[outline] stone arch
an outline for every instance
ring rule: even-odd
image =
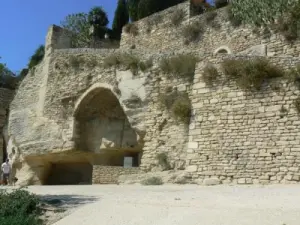
[[[76,150],[91,153],[97,155],[94,159],[93,164],[97,164],[113,166],[123,166],[124,161],[124,157],[133,157],[133,166],[139,166],[140,153],[141,153],[143,146],[140,145],[138,134],[129,122],[128,118],[124,111],[124,106],[120,102],[118,97],[114,92],[112,86],[104,83],[98,83],[93,85],[76,101],[74,111],[74,129],[73,138]]]
[[[215,50],[214,53],[215,54],[221,53],[226,54],[232,54],[232,53],[231,49],[227,46],[221,46]]]

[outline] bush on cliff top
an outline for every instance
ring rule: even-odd
[[[0,191],[0,224],[3,225],[41,225],[42,221],[39,218],[41,211],[39,207],[39,198],[35,195],[28,192],[24,190],[17,190],[10,193],[5,191]]]

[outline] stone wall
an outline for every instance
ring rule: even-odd
[[[132,35],[123,29],[121,44],[121,48],[126,49],[134,48],[153,52],[173,50],[182,49],[180,50],[191,51],[197,50],[203,54],[209,54],[213,53],[219,49],[225,49],[230,53],[237,54],[255,46],[263,45],[266,49],[265,52],[268,56],[278,56],[282,55],[299,57],[300,42],[288,43],[282,35],[271,32],[266,32],[266,29],[260,29],[246,25],[242,25],[238,27],[232,26],[228,18],[227,8],[221,8],[211,13],[207,13],[190,18],[189,13],[189,1],[176,6],[150,16],[134,23],[138,30],[138,35]],[[187,26],[199,21],[198,27],[201,27],[202,33],[198,41],[187,44],[185,40],[186,34],[184,32]],[[172,14],[177,12],[182,9],[185,15],[180,25],[174,26],[172,23]],[[216,13],[215,17],[210,14]]]
[[[93,184],[117,184],[119,176],[123,175],[127,175],[138,174],[139,172],[139,168],[125,168],[121,167],[103,166],[93,166]]]
[[[194,110],[189,132],[189,140],[187,158],[187,167],[186,171],[191,173],[192,178],[200,183],[207,179],[215,178],[224,183],[250,184],[257,183],[265,184],[269,183],[300,182],[299,162],[300,142],[299,138],[300,128],[299,115],[294,105],[294,101],[299,95],[299,90],[293,85],[287,85],[286,81],[279,82],[282,86],[279,92],[267,85],[262,92],[246,93],[237,88],[235,84],[222,85],[212,88],[208,88],[201,78],[204,66],[210,62],[218,66],[226,56],[215,58],[199,63],[196,72],[193,90],[192,101]],[[300,62],[300,58],[284,57],[272,57],[268,59],[274,64],[286,69],[291,68]]]
[[[95,166],[95,175],[100,174],[106,182],[115,182],[117,174],[122,170],[118,167],[99,167],[103,166],[119,166],[122,155],[126,151],[143,154],[140,167],[143,171],[153,171],[162,170],[156,156],[161,153],[165,154],[172,170],[186,170],[194,181],[202,182],[206,179],[215,178],[224,183],[258,183],[295,182],[299,180],[297,153],[300,146],[296,137],[299,133],[298,116],[292,105],[299,91],[294,87],[286,86],[284,95],[267,88],[264,93],[247,94],[241,91],[233,84],[218,86],[212,89],[206,87],[201,78],[204,66],[209,62],[218,65],[227,57],[243,57],[242,55],[253,55],[268,56],[271,61],[287,69],[299,62],[299,52],[298,42],[289,45],[279,35],[271,34],[271,36],[255,34],[253,28],[244,26],[237,28],[230,25],[226,18],[226,8],[218,10],[213,25],[207,25],[207,14],[191,18],[189,14],[189,3],[186,2],[137,22],[139,33],[136,37],[123,32],[120,49],[70,49],[70,44],[61,28],[54,26],[50,27],[46,40],[46,54],[43,61],[29,72],[21,84],[11,104],[8,131],[10,142],[9,153],[20,173],[24,171],[30,175],[17,174],[17,177],[36,181],[41,183],[50,164],[66,161],[89,163]],[[162,72],[160,65],[161,60],[181,53],[190,53],[198,56],[199,60],[195,74],[194,82],[188,82],[181,78],[171,78]],[[176,122],[168,111],[161,103],[161,95],[170,89],[176,90],[181,93],[187,93],[192,103],[193,111],[190,125]],[[108,57],[115,55],[127,54],[127,58],[134,57],[143,62],[152,59],[153,65],[149,68],[135,72],[123,65],[107,66]],[[107,133],[102,126],[95,126],[97,132],[81,129],[86,126],[78,112],[89,112],[86,119],[105,108],[111,110],[91,125],[107,122],[109,130],[114,130],[111,135],[103,136],[99,139],[98,133]],[[184,26],[199,20],[205,31],[199,42],[186,45],[181,32]],[[177,27],[170,24],[172,14],[180,9],[184,14],[183,23]],[[83,139],[93,145],[90,152],[77,144]],[[281,118],[280,110],[284,106],[289,112]],[[231,55],[215,54],[218,50],[225,50]],[[121,113],[122,121],[116,122],[115,114]],[[127,133],[126,139],[114,133]],[[99,153],[111,152],[105,156]],[[164,22],[155,24],[162,18]],[[121,154],[115,156],[116,151]]]

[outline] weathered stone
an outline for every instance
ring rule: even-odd
[[[136,36],[123,32],[119,49],[115,49],[109,44],[101,44],[102,49],[71,49],[71,42],[63,29],[56,26],[50,28],[46,39],[45,56],[42,62],[24,78],[10,106],[9,122],[7,131],[8,155],[17,170],[13,171],[22,184],[31,183],[44,184],[52,164],[74,164],[73,168],[77,173],[86,177],[96,177],[94,182],[115,182],[117,175],[136,169],[122,168],[125,155],[133,155],[135,165],[144,171],[158,171],[169,168],[173,170],[185,170],[190,172],[192,179],[207,183],[217,184],[222,181],[241,184],[282,182],[283,178],[291,182],[298,182],[300,144],[298,140],[300,125],[293,102],[298,98],[298,90],[279,78],[273,81],[279,82],[284,95],[278,93],[271,80],[263,87],[265,91],[243,91],[236,84],[220,76],[220,82],[211,87],[204,82],[203,72],[207,63],[219,69],[224,59],[253,59],[257,56],[277,56],[267,58],[272,63],[288,71],[299,63],[299,41],[287,45],[280,34],[273,34],[271,39],[265,39],[262,35],[252,35],[252,29],[244,26],[235,29],[225,21],[227,17],[226,9],[219,9],[214,22],[221,24],[219,29],[204,28],[201,41],[187,45],[170,24],[170,15],[175,10],[182,10],[184,14],[182,24],[178,25],[179,31],[188,23],[205,20],[205,14],[190,18],[190,3],[187,1],[157,14],[164,20],[154,26],[149,25],[152,16],[134,23],[139,31]],[[161,60],[183,53],[194,54],[199,60],[195,66],[193,82],[163,72],[160,67]],[[174,104],[168,105],[168,93],[179,101],[178,92],[188,94],[192,108],[181,111],[191,112],[190,124],[186,124],[174,117]],[[113,57],[124,54],[126,59],[134,59],[129,65],[106,65],[114,62]],[[0,106],[0,127],[5,121],[4,117],[10,97],[6,103]],[[152,59],[154,65],[140,70],[142,63]],[[6,90],[0,93],[0,99],[5,99]],[[164,181],[172,181],[176,179],[165,176]],[[228,45],[219,46],[220,40]],[[86,166],[90,169],[76,170]],[[184,99],[183,103],[187,103],[189,99]],[[65,171],[62,176],[67,177]],[[71,169],[66,166],[62,169]]]
[[[220,180],[217,178],[207,178],[203,180],[203,184],[208,186],[219,185],[220,184]]]

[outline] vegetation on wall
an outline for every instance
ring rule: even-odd
[[[284,77],[285,72],[265,59],[258,58],[251,60],[241,60],[243,59],[233,60],[227,59],[221,64],[225,77],[229,80],[233,80],[236,82],[237,86],[244,90],[261,90],[263,83],[269,79],[279,77]]]
[[[183,26],[182,34],[184,38],[185,42],[185,44],[189,44],[193,42],[197,42],[201,39],[204,32],[204,29],[202,24],[198,21],[195,21],[189,24],[184,27]]]
[[[124,31],[127,33],[132,35],[133,36],[137,36],[139,32],[137,25],[133,23],[129,23],[124,26]]]
[[[286,73],[286,77],[288,81],[288,82],[293,83],[300,91],[300,64],[297,65],[293,68],[288,71],[288,73]]]
[[[231,3],[232,8],[232,12],[235,17],[239,18],[246,23],[259,25],[266,24],[274,22],[277,18],[285,13],[288,9],[292,7],[294,1],[280,0],[272,1],[274,0],[233,0]]]
[[[167,92],[159,95],[159,100],[160,104],[168,110],[171,114],[175,120],[181,123],[188,124],[190,120],[191,112],[191,103],[187,93],[180,93],[176,91],[170,91],[172,92]]]
[[[103,65],[105,68],[114,67],[122,67],[126,69],[126,70],[130,70],[135,76],[137,74],[139,70],[144,72],[151,67],[152,67],[152,61],[151,59],[144,61],[140,60],[139,58],[134,55],[126,53],[122,53],[124,54],[112,54],[104,58]]]
[[[117,39],[120,39],[121,37],[122,30],[123,26],[127,24],[129,21],[129,17],[127,5],[126,0],[118,0],[117,8],[116,9],[114,18],[112,26],[112,28],[114,35]]]
[[[298,98],[294,100],[294,105],[296,110],[299,115],[300,113],[300,97],[298,97]]]
[[[185,124],[189,124],[191,115],[191,103],[187,93],[180,95],[179,95],[174,102],[171,108],[171,112],[174,118],[179,122],[181,122]]]
[[[288,0],[275,0],[277,1],[269,0],[233,0],[231,4],[231,17],[244,22],[248,24],[253,24],[257,26],[266,26],[273,25],[274,30],[281,33],[288,41],[293,41],[299,38],[298,32],[299,34],[300,8],[300,1],[294,0],[286,1]]]
[[[160,64],[160,68],[164,73],[170,77],[177,78],[181,78],[186,79],[190,82],[192,82],[194,77],[196,62],[198,61],[197,57],[194,56],[189,54],[181,54],[169,58],[165,58],[161,60]]]
[[[171,22],[174,26],[178,26],[183,20],[185,16],[185,12],[181,9],[178,9],[174,11],[171,15]]]
[[[168,157],[166,153],[162,152],[164,153],[161,153],[157,154],[156,158],[158,162],[158,166],[159,164],[163,170],[168,170],[170,169],[170,165],[168,161]]]
[[[216,82],[217,80],[218,82],[219,74],[219,73],[216,67],[210,64],[209,64],[205,66],[202,74],[202,78],[205,83],[209,86],[213,86]]]

